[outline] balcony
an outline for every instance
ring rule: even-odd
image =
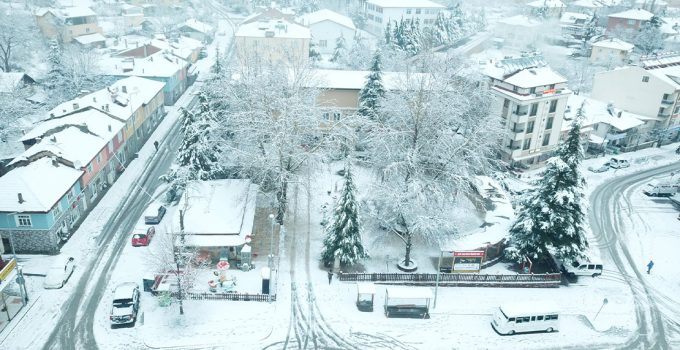
[[[661,101],[661,105],[670,106],[674,104],[674,101],[669,99],[664,99]]]
[[[528,119],[528,111],[513,111],[510,116],[510,120],[516,123],[526,123]]]
[[[521,144],[517,143],[519,144],[510,144],[505,146],[505,148],[512,151],[519,150],[521,148]]]

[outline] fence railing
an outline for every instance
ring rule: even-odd
[[[233,293],[211,293],[205,292],[203,293],[189,292],[184,296],[188,299],[195,300],[220,300],[243,301],[254,301],[263,302],[276,301],[276,294],[271,295],[263,294],[255,294]],[[178,293],[173,291],[172,296],[176,298],[178,297]]]
[[[561,282],[561,273],[533,274],[499,275],[477,274],[441,273],[439,281],[440,285],[461,286],[518,287],[518,286],[537,287],[558,287]],[[409,284],[434,285],[437,280],[437,274],[431,273],[348,273],[340,272],[338,275],[339,281],[360,282],[387,282],[384,284],[389,284],[389,282],[401,282],[398,284]]]

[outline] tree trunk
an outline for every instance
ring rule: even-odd
[[[405,254],[405,261],[404,265],[407,266],[411,265],[410,264],[410,256],[412,243],[411,242],[411,234],[409,233],[407,233],[406,249]]]
[[[276,193],[278,205],[276,220],[279,225],[283,225],[284,218],[287,207],[287,190],[288,184],[287,180],[284,180],[281,185],[281,189]]]

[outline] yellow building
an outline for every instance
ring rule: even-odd
[[[36,18],[37,24],[44,36],[51,39],[57,39],[65,43],[73,41],[76,37],[98,33],[102,34],[102,28],[98,26],[97,19],[97,15],[90,8],[84,7],[69,7],[61,9],[41,9],[36,12]]]

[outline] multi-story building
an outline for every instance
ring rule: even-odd
[[[98,33],[102,34],[102,28],[98,26],[96,13],[87,7],[69,7],[61,9],[41,9],[36,12],[36,18],[37,24],[44,36],[51,39],[57,39],[64,43],[68,43],[80,36]]]
[[[329,54],[333,52],[335,48],[337,39],[341,37],[345,39],[346,48],[350,49],[353,43],[353,38],[356,32],[356,28],[351,18],[345,16],[327,9],[323,9],[318,11],[301,16],[298,21],[302,24],[310,28],[311,34],[311,42],[316,45],[318,52],[324,54]]]
[[[531,56],[518,58],[504,59],[484,69],[484,73],[490,78],[489,83],[490,88],[496,98],[494,109],[504,121],[507,133],[503,141],[503,159],[515,165],[520,164],[529,166],[542,162],[551,156],[559,143],[560,133],[566,105],[571,92],[567,87],[567,80],[547,66],[541,56]]]
[[[239,27],[234,37],[236,50],[239,60],[243,63],[247,62],[251,64],[258,61],[262,64],[279,64],[294,65],[305,64],[309,58],[309,49],[311,37],[310,29],[302,25],[281,19],[275,20],[259,21],[243,24]]]
[[[677,136],[677,131],[680,127],[680,66],[680,56],[676,53],[643,57],[637,66],[627,66],[596,74],[594,78],[592,96],[598,100],[611,102],[622,109],[656,121],[655,127],[664,131],[663,143],[668,142]]]
[[[402,20],[402,18],[408,20],[418,20],[421,25],[427,26],[433,24],[439,12],[445,10],[445,6],[439,4],[428,0],[367,0],[365,7],[367,19],[366,30],[378,36],[382,34],[389,22]]]
[[[57,253],[60,241],[71,233],[84,216],[99,199],[106,188],[110,186],[158,124],[163,114],[163,83],[137,77],[131,77],[119,81],[110,87],[61,104],[50,111],[49,117],[38,123],[20,139],[26,150],[9,164],[10,171],[0,178],[0,233],[5,240],[11,231],[17,251],[49,253]]]
[[[591,50],[590,61],[595,64],[615,66],[627,63],[634,48],[634,45],[616,38],[611,38],[597,41],[591,45]]]

